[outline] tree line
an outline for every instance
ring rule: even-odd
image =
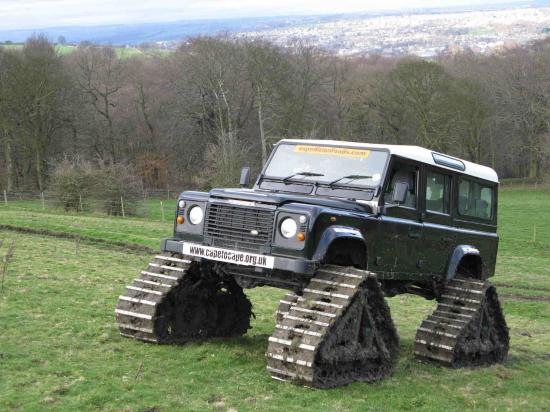
[[[246,164],[259,171],[275,142],[282,138],[325,138],[377,143],[415,144],[494,167],[501,177],[542,178],[549,165],[550,131],[550,41],[543,41],[489,55],[480,55],[469,52],[440,56],[436,59],[367,57],[337,57],[300,42],[281,48],[262,41],[237,40],[223,36],[195,38],[182,44],[174,53],[119,58],[113,48],[82,44],[72,53],[61,55],[45,36],[33,36],[19,49],[0,49],[0,188],[9,190],[46,190],[57,165],[84,160],[93,165],[119,165],[140,178],[144,187],[203,188],[216,185],[235,185],[241,166]]]

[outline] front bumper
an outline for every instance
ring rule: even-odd
[[[280,270],[292,272],[300,274],[311,275],[315,273],[319,265],[318,261],[309,260],[300,258],[289,258],[278,256],[273,256],[274,259],[273,270]],[[172,238],[166,238],[161,240],[161,251],[166,252],[182,253],[183,249],[183,241],[171,239]],[[193,257],[193,260],[199,261],[208,259],[200,257]]]

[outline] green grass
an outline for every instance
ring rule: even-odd
[[[118,251],[101,245],[81,244],[78,256],[74,241],[3,231],[0,235],[4,240],[0,256],[5,254],[8,239],[17,241],[14,259],[7,272],[4,291],[0,295],[0,410],[152,410],[284,410],[429,410],[548,410],[550,354],[550,220],[550,191],[527,190],[502,190],[500,197],[499,222],[501,241],[495,284],[508,285],[497,289],[504,295],[503,304],[511,335],[511,348],[508,363],[488,368],[453,370],[418,363],[411,354],[415,329],[435,304],[417,297],[404,295],[389,300],[401,340],[401,358],[393,376],[377,385],[357,383],[332,390],[312,390],[271,380],[266,372],[264,354],[269,334],[273,331],[275,309],[284,291],[270,288],[257,288],[248,292],[254,306],[253,327],[245,337],[180,346],[158,346],[132,341],[118,336],[113,312],[118,296],[151,257]],[[81,234],[88,237],[131,242],[157,248],[159,237],[171,235],[171,223],[151,220],[72,215],[54,211],[42,212],[37,203],[35,209],[0,206],[0,224],[35,227]],[[543,296],[543,301],[520,301],[521,296]]]
[[[143,215],[147,215],[147,218],[119,217],[110,217],[97,213],[66,213],[60,208],[48,204],[43,211],[41,202],[24,200],[8,202],[8,206],[0,205],[0,224],[33,229],[43,229],[56,232],[65,232],[71,234],[80,234],[83,238],[102,239],[118,242],[132,243],[158,249],[161,238],[170,236],[172,232],[175,206],[175,200],[162,200],[162,209],[161,208],[161,200],[149,199],[139,208]],[[164,211],[164,222],[162,218],[162,210]]]
[[[544,409],[547,401],[547,370],[550,366],[550,312],[548,303],[505,301],[504,308],[511,328],[512,350],[507,364],[483,369],[450,370],[417,363],[411,355],[415,328],[434,304],[412,296],[402,296],[389,300],[401,338],[402,357],[394,376],[379,384],[371,385],[358,383],[334,390],[318,391],[272,381],[265,370],[264,354],[268,335],[273,331],[275,306],[284,292],[269,287],[249,291],[256,315],[252,328],[246,337],[173,347],[144,344],[119,337],[114,320],[113,311],[118,295],[150,258],[134,254],[114,252],[102,247],[82,245],[78,256],[72,241],[9,233],[3,237],[17,241],[16,255],[7,276],[4,293],[0,297],[0,409],[121,410],[144,410],[155,407],[161,410],[253,410],[356,410],[393,408],[434,410],[493,409]]]

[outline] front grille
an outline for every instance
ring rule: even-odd
[[[231,248],[247,251],[259,252],[263,251],[270,246],[273,232],[274,210],[214,203],[210,203],[207,208],[204,233],[205,240],[210,239],[212,245],[215,246]],[[257,235],[252,234],[253,231],[258,231]]]

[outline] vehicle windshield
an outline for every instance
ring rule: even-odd
[[[335,186],[360,186],[375,187],[380,184],[388,156],[387,152],[382,150],[362,149],[331,146],[301,145],[282,144],[278,146],[264,172],[264,178],[296,182],[316,182],[322,184],[331,184]]]

